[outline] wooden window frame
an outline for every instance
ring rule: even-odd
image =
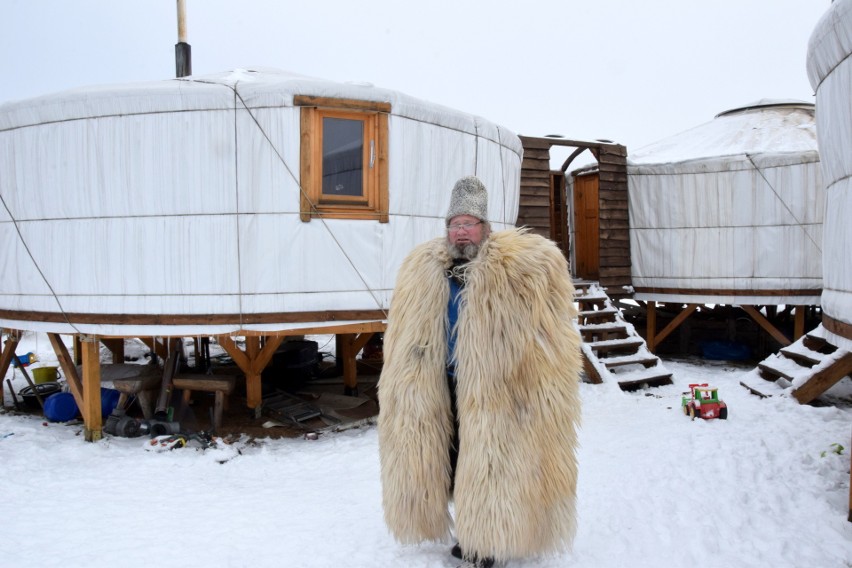
[[[300,125],[301,132],[300,159],[300,217],[303,223],[315,218],[376,220],[384,223],[388,222],[388,118],[391,108],[389,103],[299,95],[294,98],[294,106],[301,106]],[[322,194],[323,121],[325,117],[364,121],[363,196],[337,196],[330,198]],[[373,144],[373,168],[369,167],[371,155],[371,140]]]

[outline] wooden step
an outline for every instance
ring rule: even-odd
[[[821,337],[809,334],[806,334],[801,340],[802,345],[812,351],[824,354],[831,354],[838,348],[831,344],[825,339]]]
[[[825,358],[823,355],[809,349],[800,349],[798,350],[790,348],[793,346],[789,346],[780,349],[780,354],[789,359],[794,361],[804,367],[811,367],[820,363]]]
[[[618,339],[623,339],[629,336],[626,325],[613,322],[601,325],[584,326],[580,326],[580,331],[584,341],[588,343],[599,341]]]
[[[618,378],[618,383],[620,388],[627,391],[642,388],[645,386],[660,386],[672,384],[672,374],[666,371],[661,372],[658,370],[651,369],[641,372],[633,373],[623,378]]]
[[[617,314],[619,313],[617,309],[613,308],[603,308],[605,309],[593,310],[586,310],[578,312],[578,322],[582,325],[597,321],[615,321]]]
[[[607,369],[614,370],[620,367],[632,365],[640,365],[646,368],[651,368],[655,366],[660,362],[659,358],[653,355],[637,355],[631,356],[607,358],[602,361]]]
[[[773,382],[779,378],[783,378],[789,381],[793,381],[793,375],[787,371],[779,369],[766,361],[758,363],[759,375],[764,379]]]
[[[640,337],[632,337],[632,338],[592,342],[586,344],[600,357],[603,353],[608,355],[614,353],[635,354],[638,348],[645,344],[644,340]]]

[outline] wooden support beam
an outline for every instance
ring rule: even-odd
[[[101,376],[99,352],[100,341],[94,337],[86,337],[81,339],[83,374],[83,405],[80,409],[84,422],[84,432],[85,440],[91,442],[99,441],[102,437],[101,392]]]
[[[72,357],[59,334],[53,333],[48,333],[47,335],[70,389],[78,408],[83,408],[83,386]],[[78,344],[76,335],[74,344]]]
[[[262,400],[262,393],[261,370],[257,370],[252,363],[258,358],[260,351],[260,338],[257,336],[245,337],[246,350],[246,354],[249,361],[249,373],[246,374],[246,396],[248,408],[255,410],[255,416],[259,417],[261,412]]]
[[[241,350],[233,339],[229,336],[218,336],[217,341],[226,351],[245,375],[246,379],[246,391],[247,407],[255,410],[255,414],[259,417],[262,403],[262,395],[261,374],[272,359],[277,349],[284,340],[286,336],[265,337],[264,346],[260,348],[260,336],[246,336],[246,351]]]
[[[139,339],[148,346],[151,351],[165,361],[169,356],[169,352],[168,343],[159,338],[149,337],[142,337]]]
[[[794,335],[793,340],[797,341],[804,335],[805,329],[805,314],[808,307],[799,305],[800,306],[795,306],[794,321]]]
[[[656,301],[647,301],[646,320],[646,343],[650,352],[654,353],[656,348],[655,336],[656,334]]]
[[[16,347],[19,341],[20,333],[13,330],[10,330],[8,339],[4,343],[2,354],[0,357],[0,377],[5,377],[9,367],[16,352]],[[0,406],[4,405],[4,390],[1,383],[0,386]]]
[[[349,395],[358,395],[357,376],[357,366],[356,357],[370,339],[371,339],[374,333],[351,334],[340,334],[338,345],[340,346],[341,352],[337,354],[342,364],[342,368],[344,387],[344,394]]]
[[[652,344],[656,347],[658,345],[676,329],[698,308],[698,304],[688,304],[659,334],[655,334]]]
[[[124,363],[124,358],[125,350],[124,352],[125,343],[123,338],[102,338],[101,341],[112,354],[112,364],[119,364]]]
[[[852,353],[847,352],[829,365],[816,373],[797,388],[793,389],[792,394],[800,404],[807,404],[811,402],[847,375],[852,374]]]
[[[764,316],[753,306],[749,305],[741,305],[742,308],[766,331],[783,346],[789,346],[792,342],[782,333]]]

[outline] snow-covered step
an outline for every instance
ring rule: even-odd
[[[638,353],[636,354],[627,356],[607,358],[602,360],[603,363],[608,370],[615,370],[620,367],[624,367],[634,365],[650,368],[655,366],[660,362],[659,358],[652,354],[651,355]]]
[[[609,307],[611,308],[606,308],[594,310],[583,310],[578,313],[578,320],[581,325],[597,321],[613,321],[618,313],[618,309]]]
[[[580,331],[584,341],[589,342],[617,339],[626,339],[629,335],[627,327],[624,323],[611,322],[611,323],[588,325],[580,325]]]
[[[591,349],[596,355],[621,353],[622,354],[635,354],[640,347],[645,345],[644,340],[640,337],[630,337],[623,339],[618,339],[589,342],[588,344]]]
[[[664,369],[653,368],[643,371],[638,371],[616,377],[621,390],[634,390],[640,388],[672,384],[672,374]]]

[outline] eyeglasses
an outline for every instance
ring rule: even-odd
[[[459,224],[454,224],[448,225],[448,230],[451,232],[456,232],[462,229],[469,231],[475,227],[475,226],[480,225],[483,221],[480,221],[471,223],[471,222]]]

